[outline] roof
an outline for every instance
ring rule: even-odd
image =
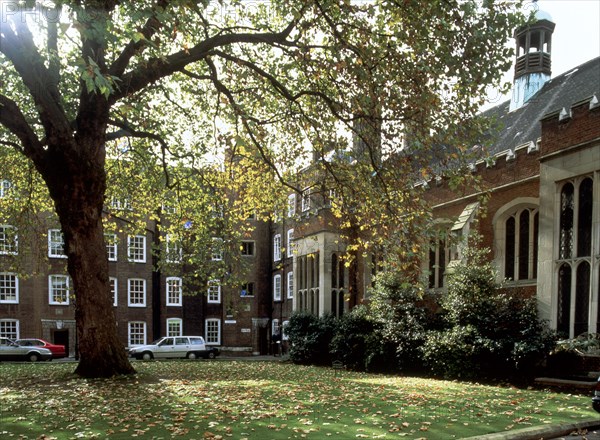
[[[511,112],[509,111],[510,99],[484,112],[481,116],[495,118],[497,130],[493,142],[489,147],[488,154],[495,155],[507,150],[513,150],[517,147],[531,142],[535,142],[541,137],[541,127],[540,120],[549,113],[558,111],[564,107],[568,109],[574,104],[591,98],[595,95],[600,98],[600,57],[597,57],[566,72],[548,81],[525,105]]]

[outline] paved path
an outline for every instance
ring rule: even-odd
[[[548,440],[600,440],[600,429],[595,429],[586,433],[582,433],[582,435],[572,435],[561,437],[556,437]]]

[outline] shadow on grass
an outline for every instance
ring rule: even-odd
[[[291,438],[389,438],[393,437],[439,439],[458,438],[551,423],[572,423],[593,416],[588,397],[572,394],[419,378],[377,375],[334,370],[330,368],[300,366],[275,362],[243,361],[170,361],[136,363],[137,375],[87,381],[72,375],[73,365],[49,364],[0,364],[0,437],[46,438],[171,438],[180,436],[186,438],[286,439]]]

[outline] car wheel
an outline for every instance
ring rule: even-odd
[[[28,360],[31,362],[37,362],[39,359],[39,355],[36,353],[30,353],[28,356]]]
[[[211,350],[208,354],[208,359],[215,359],[216,356],[214,352],[212,351]]]
[[[154,359],[152,353],[148,352],[144,352],[142,355],[142,360],[147,361]]]
[[[197,354],[193,352],[191,352],[187,354],[187,358],[193,360],[197,359]]]

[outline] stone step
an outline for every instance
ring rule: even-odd
[[[565,379],[549,377],[541,377],[535,379],[535,383],[542,385],[557,387],[565,387],[581,389],[593,389],[596,384],[596,380],[583,380]]]

